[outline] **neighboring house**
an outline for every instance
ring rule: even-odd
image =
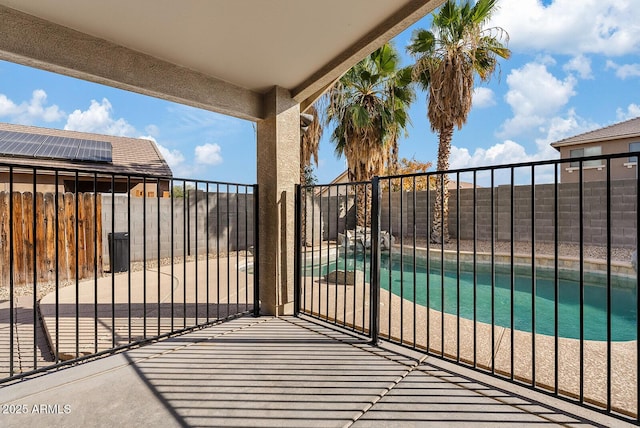
[[[622,122],[588,132],[552,143],[551,146],[558,150],[562,159],[567,159],[585,156],[593,156],[640,151],[640,117]],[[631,179],[636,178],[638,165],[636,156],[610,159],[610,172],[611,180]],[[583,162],[583,181],[593,181],[606,180],[606,160],[593,160]],[[561,182],[565,183],[578,182],[579,176],[579,162],[569,162],[561,165]]]
[[[316,196],[323,196],[321,197],[329,196],[329,192],[333,196],[337,194],[344,195],[348,193],[348,186],[323,186],[316,189]],[[345,170],[331,181],[329,185],[345,184],[350,182],[349,179],[348,170]]]
[[[130,190],[132,196],[156,197],[158,193],[158,181],[151,179],[147,179],[145,191],[143,179],[139,175],[166,177],[172,177],[172,172],[154,142],[144,139],[112,136],[11,124],[0,123],[0,191],[9,191],[8,165],[13,165],[13,191],[28,192],[33,191],[33,171],[36,167],[37,192],[56,192],[55,170],[58,170],[58,192],[74,192],[76,188],[76,175],[63,172],[66,167],[88,172],[77,174],[77,192],[112,192],[112,174],[117,174],[113,181],[115,193],[125,193]],[[170,185],[169,180],[159,180],[160,196],[168,196]],[[96,184],[94,190],[94,177]]]
[[[329,189],[330,190],[332,197],[338,193],[341,195],[346,195],[349,186],[333,186],[329,187],[323,186],[316,190],[316,196],[328,196]],[[329,183],[331,185],[340,184],[344,184],[349,183],[348,170],[346,170],[340,174]],[[473,183],[461,181],[460,185],[460,189],[473,188]],[[450,180],[447,187],[451,190],[457,190],[457,184],[455,180]],[[477,186],[475,187],[479,188],[482,186]]]

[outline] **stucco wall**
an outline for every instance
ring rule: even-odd
[[[564,146],[560,147],[561,158],[569,160],[571,150],[597,146],[601,146],[601,154],[605,155],[619,153],[625,153],[629,151],[629,144],[633,142],[640,142],[639,138],[628,138],[602,142]],[[610,160],[611,180],[636,179],[638,163],[634,165],[630,164],[628,157],[619,157]],[[600,168],[585,166],[583,170],[583,181],[606,181],[607,176],[606,167]],[[579,180],[579,172],[570,167],[570,162],[561,164],[561,183],[577,183]],[[602,165],[605,165],[606,161],[602,159]]]

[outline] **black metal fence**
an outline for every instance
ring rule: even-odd
[[[354,246],[371,242],[370,228],[356,227],[358,206],[362,215],[359,219],[370,219],[370,207],[363,201],[371,199],[371,183],[349,183],[332,185],[299,187],[297,196],[300,221],[298,223],[299,248],[296,250],[299,282],[296,287],[297,295],[296,306],[297,310],[354,331],[368,334],[370,330],[371,315],[369,276],[371,271],[370,261],[352,250]],[[361,264],[358,269],[354,269],[355,264]]]
[[[0,164],[0,383],[58,366],[109,353],[197,328],[222,320],[258,310],[257,283],[252,271],[257,257],[257,186],[253,185],[128,174],[115,174],[69,169]]]
[[[399,176],[375,178],[371,183],[351,183],[301,187],[298,196],[300,244],[298,255],[298,312],[371,336],[421,351],[638,423],[639,359],[638,274],[635,269],[640,186],[637,177],[628,178],[637,165],[631,153],[605,156],[537,162]],[[448,238],[442,226],[448,226]]]

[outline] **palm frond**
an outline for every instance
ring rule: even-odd
[[[460,128],[465,122],[471,107],[474,79],[475,74],[482,80],[490,79],[498,64],[498,58],[509,58],[510,52],[502,40],[508,41],[508,34],[501,28],[484,29],[483,25],[487,22],[496,7],[497,0],[478,0],[474,2],[466,0],[459,4],[453,0],[449,0],[434,14],[432,30],[416,30],[407,49],[410,54],[416,58],[411,78],[427,91],[428,106],[427,110],[432,130],[436,132],[441,132],[456,126]]]
[[[369,180],[373,175],[382,173],[389,158],[390,145],[397,143],[397,135],[406,131],[409,122],[408,109],[414,98],[412,68],[399,68],[400,58],[392,44],[385,44],[347,72],[326,95],[325,123],[335,126],[330,138],[335,145],[336,155],[347,159],[350,178],[357,180]]]

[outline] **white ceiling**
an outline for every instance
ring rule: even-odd
[[[435,8],[443,0],[74,0],[0,0],[0,4],[50,22],[202,74],[261,95],[275,85],[289,89],[299,102],[303,102],[373,50]]]

